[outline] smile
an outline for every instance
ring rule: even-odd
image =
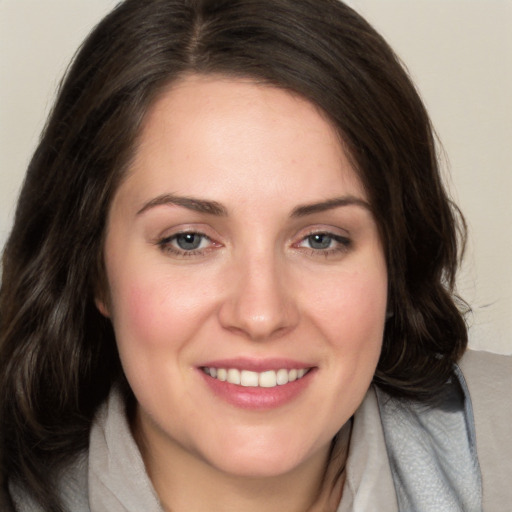
[[[310,370],[309,368],[293,369],[287,369],[269,370],[261,372],[257,372],[248,370],[241,370],[233,368],[228,369],[224,368],[206,367],[200,368],[204,373],[217,380],[245,387],[250,387],[271,388],[288,384],[304,377]]]

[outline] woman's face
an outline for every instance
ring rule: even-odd
[[[236,475],[267,476],[282,474],[326,454],[332,438],[359,406],[370,384],[381,350],[387,298],[387,271],[381,243],[366,194],[331,124],[310,102],[283,90],[245,80],[191,76],[175,84],[158,99],[147,115],[133,164],[114,198],[109,217],[105,251],[109,301],[97,301],[100,310],[112,319],[124,372],[138,402],[136,432],[150,453],[198,464]]]

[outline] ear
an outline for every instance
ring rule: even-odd
[[[101,280],[97,279],[95,284],[93,293],[94,297],[94,303],[100,314],[107,318],[111,318],[110,296],[108,288],[105,284],[105,279]]]
[[[92,294],[94,298],[94,303],[100,314],[107,318],[111,318],[110,298],[109,288],[103,260],[99,259],[91,277],[92,290]]]
[[[102,298],[96,296],[94,300],[96,307],[101,314],[106,318],[110,318],[110,311],[106,301]]]

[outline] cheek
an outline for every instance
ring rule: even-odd
[[[177,294],[162,280],[157,283],[141,277],[140,279],[123,279],[121,285],[114,289],[114,308],[112,319],[119,353],[124,372],[134,392],[139,400],[151,403],[151,394],[155,394],[155,382],[163,382],[169,380],[176,380],[180,378],[180,364],[183,360],[187,341],[193,337],[197,323],[190,320],[192,315],[197,314],[186,299]]]
[[[328,334],[330,341],[335,344],[347,349],[351,346],[355,348],[381,341],[384,325],[387,300],[387,280],[384,272],[377,272],[373,271],[365,273],[348,273],[331,280],[321,293],[315,294],[311,301],[317,321]]]
[[[178,331],[186,313],[183,306],[173,293],[162,290],[162,284],[154,286],[145,282],[138,282],[132,278],[127,285],[115,290],[113,305],[113,322],[118,344],[138,345],[148,347],[157,346],[162,343],[170,341],[170,333]]]
[[[385,321],[387,298],[387,280],[385,270],[381,271],[377,269],[371,271],[346,273],[336,279],[337,285],[333,281],[323,294],[317,294],[312,301],[312,317],[317,330],[323,333],[322,339],[326,342],[324,364],[329,371],[331,387],[324,398],[325,405],[324,414],[325,422],[332,424],[334,428],[339,428],[354,412],[363,400],[373,378],[381,352]]]
[[[111,275],[112,319],[120,351],[129,346],[131,350],[149,351],[168,348],[177,348],[191,338],[201,322],[212,308],[215,301],[213,287],[204,288],[204,276],[199,272],[194,275],[182,275],[176,272],[171,274],[167,269],[157,266],[139,266],[136,271],[129,272],[130,267],[126,265],[127,271]]]
[[[318,330],[322,332],[327,348],[325,364],[330,370],[334,392],[325,402],[332,404],[329,410],[335,411],[332,416],[344,422],[360,404],[372,380],[381,353],[387,301],[387,282],[385,270],[342,275],[336,286],[332,283],[325,294],[319,294],[311,304],[315,304],[314,321]],[[339,396],[345,397],[340,409]]]
[[[115,318],[121,340],[127,337],[136,340],[145,344],[151,344],[159,340],[152,338],[157,333],[164,330],[164,326],[167,321],[162,314],[162,310],[161,306],[163,302],[157,289],[141,285],[135,282],[130,284],[127,288],[120,296],[120,301],[122,309],[118,310],[119,316]]]

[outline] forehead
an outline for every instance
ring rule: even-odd
[[[173,84],[159,96],[148,111],[143,124],[135,155],[125,183],[138,196],[156,195],[166,188],[168,193],[191,194],[216,200],[229,191],[253,190],[253,195],[269,193],[302,196],[302,202],[332,196],[335,191],[353,194],[365,198],[364,191],[347,155],[337,131],[324,113],[310,102],[291,92],[247,79],[236,79],[218,76],[191,75]]]

